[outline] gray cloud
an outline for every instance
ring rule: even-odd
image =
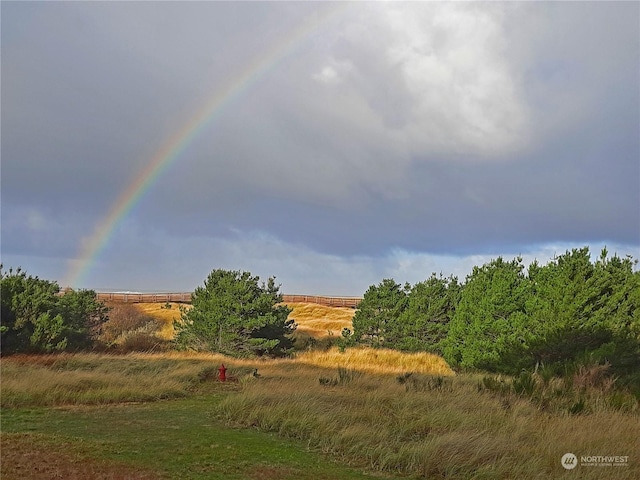
[[[180,153],[118,227],[89,279],[99,285],[117,283],[120,270],[103,265],[131,264],[127,277],[132,287],[163,276],[171,287],[171,268],[187,272],[168,259],[172,251],[186,252],[181,265],[215,267],[229,259],[242,264],[232,242],[257,252],[242,268],[264,270],[284,264],[285,275],[316,289],[331,282],[345,289],[355,278],[434,265],[437,259],[549,249],[544,245],[616,244],[640,254],[640,67],[640,5],[633,3],[370,3],[362,4],[252,3],[6,3],[2,17],[2,261],[15,260],[46,269],[59,279],[112,205],[168,139],[176,135],[217,92],[276,51],[275,62],[257,72]],[[321,263],[333,266],[314,283],[300,280]],[[291,42],[292,32],[307,24],[313,27],[301,41]],[[217,258],[207,247],[192,247],[195,238],[225,253]],[[192,277],[185,273],[175,278],[180,289]]]

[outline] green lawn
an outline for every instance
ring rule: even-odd
[[[76,473],[72,469],[61,472],[67,477],[81,478],[86,473],[98,474],[103,478],[251,479],[363,479],[371,476],[332,461],[320,453],[308,451],[305,445],[256,430],[229,428],[216,418],[213,406],[229,393],[209,393],[188,398],[139,404],[119,404],[104,406],[77,406],[61,408],[24,408],[3,410],[1,420],[3,440],[2,480],[16,478],[44,478],[58,474],[50,457],[57,455],[63,457],[64,468],[70,468],[69,463],[76,463]],[[8,456],[12,443],[20,443],[22,451],[26,448],[44,455]],[[49,465],[33,465],[41,461]]]

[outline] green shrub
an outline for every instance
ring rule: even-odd
[[[2,329],[0,327],[0,348],[3,354],[12,353],[46,353],[60,351],[71,351],[92,347],[107,317],[108,308],[98,300],[94,291],[86,290],[69,290],[61,293],[57,283],[30,276],[20,269],[4,271],[0,263],[0,296]]]

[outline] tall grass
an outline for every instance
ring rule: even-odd
[[[601,411],[618,410],[630,413],[638,413],[640,409],[640,398],[626,387],[616,387],[616,378],[611,376],[609,372],[609,364],[603,365],[581,366],[572,374],[568,374],[563,377],[554,377],[539,373],[524,371],[512,378],[488,375],[484,376],[478,383],[478,390],[492,392],[502,396],[506,402],[515,395],[527,399],[542,411],[556,413],[568,413],[574,415],[594,413]]]
[[[389,349],[355,348],[351,348],[342,352],[336,348],[325,351],[312,351],[301,353],[296,356],[296,362],[320,367],[333,368],[341,367],[379,374],[400,374],[408,372],[450,376],[455,374],[445,361],[439,356],[425,352],[413,353],[407,353]]]
[[[187,396],[204,381],[214,377],[218,366],[230,359],[220,355],[193,355],[172,353],[112,355],[85,353],[79,354],[44,355],[40,356],[13,356],[0,359],[1,387],[0,403],[2,407],[43,406],[74,404],[96,404],[138,401],[149,401]],[[241,362],[234,361],[239,367]]]
[[[224,400],[219,407],[220,413],[231,422],[254,427],[303,440],[311,447],[334,455],[352,464],[372,469],[430,478],[561,478],[567,473],[560,464],[560,457],[569,451],[579,455],[637,455],[637,439],[640,435],[640,418],[637,413],[624,412],[604,406],[587,415],[553,414],[542,411],[528,399],[516,394],[509,397],[478,391],[478,377],[467,375],[443,377],[441,371],[424,369],[423,373],[395,375],[410,365],[418,366],[424,363],[406,360],[402,366],[388,367],[382,359],[394,358],[386,352],[354,351],[349,362],[339,363],[340,355],[333,351],[326,354],[314,353],[300,356],[286,368],[273,364],[264,367],[261,378],[246,385],[243,391]],[[621,479],[640,478],[640,464],[636,461],[627,466],[613,470],[581,468],[579,478],[603,478],[607,473]],[[339,372],[348,365],[351,372],[366,372],[347,378]]]

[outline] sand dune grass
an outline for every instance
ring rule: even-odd
[[[132,304],[137,310],[156,319],[160,322],[161,326],[160,332],[158,334],[159,337],[166,340],[171,340],[174,336],[173,321],[180,319],[180,307],[187,308],[191,308],[191,306],[186,304],[173,303],[169,303],[170,308],[166,308],[167,304],[157,303],[135,303],[137,304]]]
[[[297,331],[315,338],[325,338],[331,335],[339,336],[343,328],[352,328],[352,320],[355,310],[348,307],[332,307],[311,303],[289,303],[286,305],[293,309],[288,319],[294,319],[298,325]],[[160,337],[166,340],[170,340],[174,337],[173,321],[180,319],[180,307],[191,309],[190,305],[170,303],[170,308],[166,308],[166,304],[160,303],[136,303],[132,305],[140,312],[156,319],[161,323],[162,327],[159,333]]]
[[[344,307],[332,307],[311,303],[288,303],[287,306],[293,310],[288,317],[295,320],[298,326],[297,330],[308,334],[316,338],[321,338],[326,337],[332,334],[337,336],[341,334],[343,328],[352,328],[352,319],[355,312],[354,308]]]
[[[340,353],[321,359],[312,355],[307,364],[300,357],[287,368],[267,368],[259,379],[247,383],[241,392],[222,401],[220,410],[228,421],[262,429],[305,441],[309,446],[332,454],[350,463],[370,469],[428,478],[474,479],[481,478],[570,478],[559,462],[564,453],[573,452],[577,455],[627,455],[631,459],[636,455],[640,424],[639,415],[603,408],[589,415],[549,414],[541,411],[529,401],[514,395],[506,397],[478,391],[478,378],[468,375],[445,377],[412,373],[421,381],[403,384],[394,373],[375,373],[369,364],[358,364],[355,357],[351,363],[352,375],[345,373],[337,360],[333,369],[326,368]],[[640,477],[640,464],[637,460],[624,467],[593,468],[581,467],[578,477],[584,479],[606,478],[629,479]],[[372,357],[361,354],[360,360]],[[319,368],[314,362],[328,365]]]
[[[216,369],[227,357],[213,355],[188,357],[171,353],[112,355],[84,353],[76,354],[42,355],[32,356],[20,355],[2,358],[0,362],[2,385],[2,394],[0,400],[2,407],[45,406],[76,404],[102,404],[135,401],[150,401],[188,396],[191,389],[196,387],[201,379],[215,377]]]
[[[445,361],[439,356],[425,352],[415,353],[407,353],[389,349],[355,348],[350,348],[341,353],[336,347],[325,351],[311,351],[297,354],[295,362],[332,369],[340,367],[365,372],[380,374],[400,374],[411,372],[432,375],[439,375],[450,376],[455,374]]]

